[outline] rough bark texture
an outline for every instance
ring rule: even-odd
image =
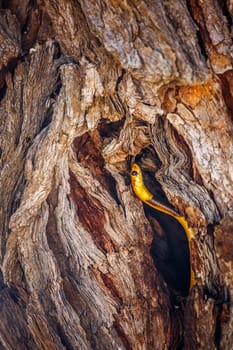
[[[68,0],[55,1],[1,0],[0,5],[0,113],[1,117],[0,144],[1,165],[0,244],[1,277],[0,294],[0,349],[57,349],[146,350],[179,349],[232,350],[233,338],[233,315],[232,172],[232,119],[233,101],[232,30],[233,8],[231,1],[205,0],[172,1],[128,0]],[[191,263],[197,282],[186,299],[174,304],[172,293],[155,264],[151,254],[152,243],[162,232],[161,223],[146,213],[141,202],[134,195],[129,182],[130,163],[137,157],[146,175],[152,175],[151,190],[157,193],[156,186],[161,185],[159,190],[180,213],[185,216],[195,232],[195,239],[190,242]],[[168,230],[175,241],[179,234]],[[179,241],[175,247],[179,250]]]

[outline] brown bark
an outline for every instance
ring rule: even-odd
[[[232,118],[233,98],[232,67],[232,4],[228,1],[219,2],[214,0],[164,1],[135,0],[121,1],[65,1],[46,1],[0,1],[0,111],[1,119],[0,144],[1,166],[0,170],[1,188],[0,222],[1,232],[0,349],[131,349],[136,350],[173,349],[231,349],[233,340],[233,313],[232,198]],[[186,266],[189,253],[183,230],[165,216],[150,211],[135,197],[129,182],[130,163],[136,158],[141,165],[150,190],[185,216],[195,232],[195,239],[190,242],[190,258],[197,282],[187,297],[177,295],[160,269],[152,252],[165,252],[170,238],[174,245],[172,249]],[[188,276],[180,271],[179,284]],[[171,273],[170,266],[165,266],[166,272]]]

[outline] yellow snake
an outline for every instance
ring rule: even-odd
[[[151,207],[161,212],[171,216],[177,220],[181,225],[184,229],[188,241],[190,244],[191,239],[194,238],[194,233],[193,229],[189,226],[187,221],[184,216],[181,216],[176,212],[165,205],[159,202],[155,199],[153,194],[149,192],[144,183],[142,171],[139,165],[133,162],[131,169],[131,181],[132,187],[137,197],[142,201]],[[196,282],[193,270],[191,267],[190,276],[190,290]]]

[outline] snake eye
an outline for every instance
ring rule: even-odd
[[[136,171],[132,171],[131,174],[133,176],[135,176],[139,173]]]

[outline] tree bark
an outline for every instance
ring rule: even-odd
[[[0,349],[78,349],[125,350],[198,349],[231,349],[233,340],[233,311],[232,182],[232,111],[233,107],[232,32],[232,2],[211,0],[166,1],[132,0],[123,1],[65,0],[57,1],[1,0],[0,5],[0,111],[1,115],[0,148],[1,161],[0,248],[1,273],[0,286]],[[130,185],[130,166],[135,160],[139,162],[151,191],[167,205],[172,205],[188,222],[196,234],[188,246],[183,231],[169,218],[146,208],[135,195]],[[177,295],[160,269],[154,255],[166,252],[180,256],[182,265],[188,266],[190,262],[197,281],[186,296]],[[178,270],[180,284],[188,276]],[[170,273],[170,265],[164,267]]]

